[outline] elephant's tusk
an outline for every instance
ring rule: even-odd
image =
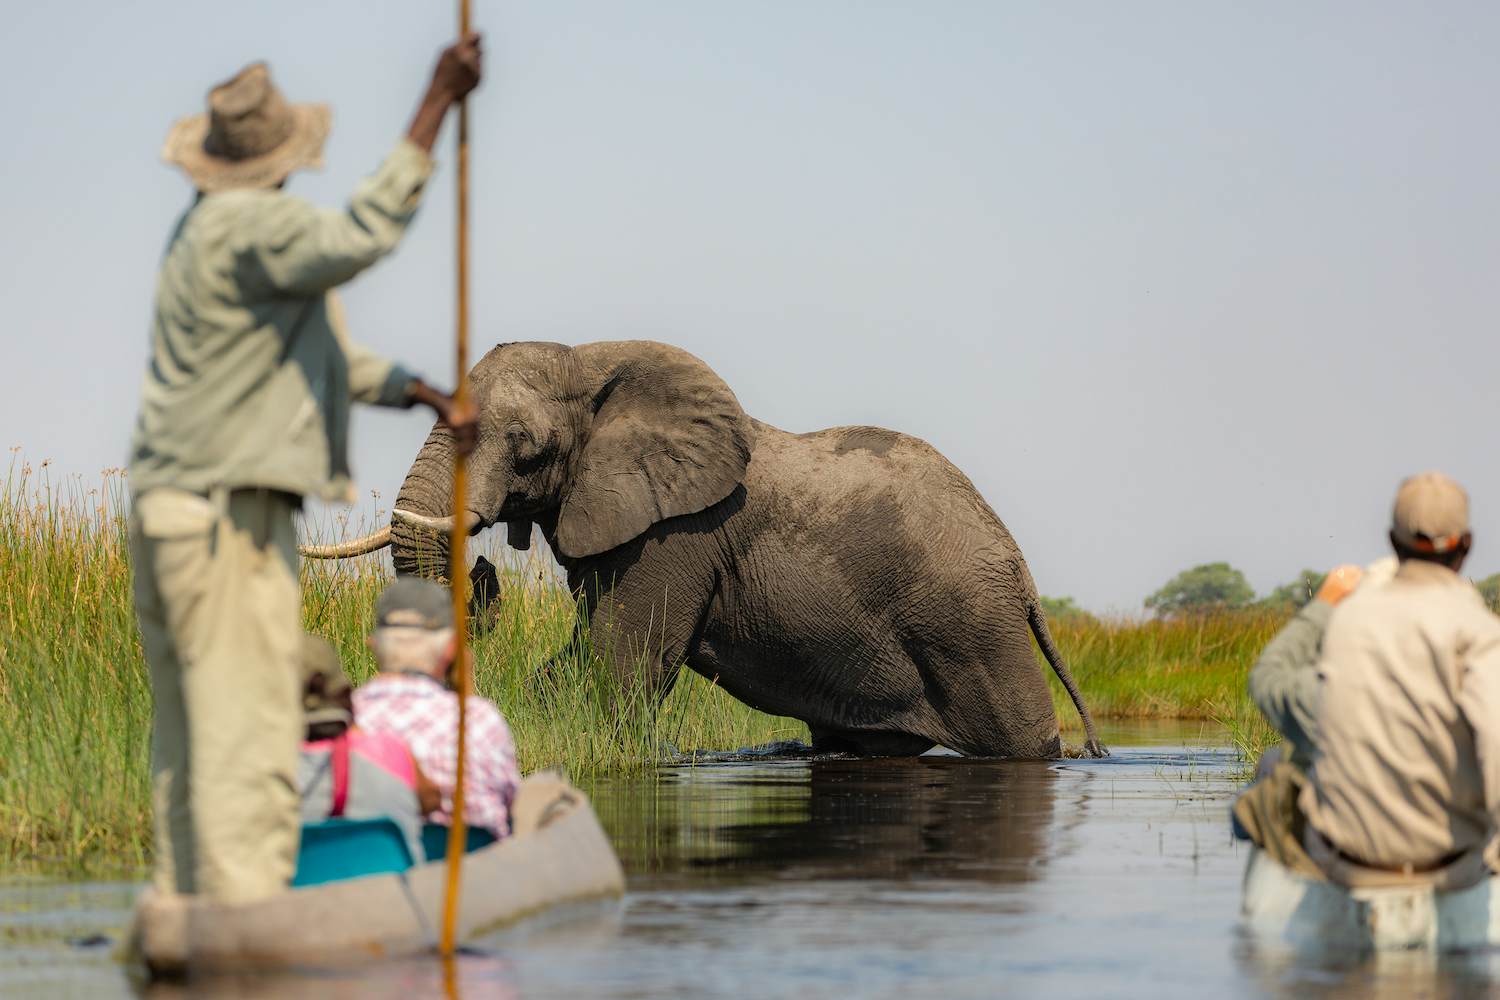
[[[451,533],[453,522],[452,515],[436,517],[396,508],[392,512],[394,518],[404,523],[436,533],[445,534]],[[465,514],[465,533],[471,535],[476,533],[484,527],[481,515],[469,509]]]
[[[338,559],[354,557],[376,551],[389,545],[391,529],[388,525],[370,534],[344,542],[324,545],[299,545],[298,550],[301,556],[314,559]]]

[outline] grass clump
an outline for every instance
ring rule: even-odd
[[[123,473],[110,470],[95,489],[71,481],[57,488],[45,474],[14,458],[0,494],[0,820],[0,864],[66,870],[141,869],[150,857],[149,764],[151,698],[132,608]],[[499,611],[473,642],[476,688],[500,707],[511,723],[523,771],[559,764],[576,777],[645,768],[680,751],[729,749],[809,736],[802,722],[758,714],[712,683],[684,669],[662,705],[641,689],[626,689],[587,640],[575,639],[576,606],[546,556],[532,555],[503,567]],[[1101,621],[1080,613],[1055,622],[1053,632],[1097,718],[1191,718],[1222,722],[1251,757],[1271,737],[1245,695],[1245,672],[1285,616],[1246,611],[1205,618],[1158,621]],[[371,556],[340,562],[305,562],[302,569],[304,626],[332,640],[356,682],[371,676],[375,663],[365,644],[376,597],[391,578],[388,561]],[[1080,729],[1072,705],[1053,679],[1059,719],[1072,734]]]
[[[1263,648],[1290,617],[1285,611],[1248,609],[1162,619],[1101,619],[1086,615],[1064,616],[1051,622],[1051,631],[1096,719],[1202,719],[1226,726],[1235,745],[1253,761],[1264,747],[1279,740],[1247,696],[1248,673]],[[1062,686],[1038,652],[1039,663],[1047,675],[1062,728],[1071,734],[1083,730],[1078,715]]]
[[[149,856],[149,732],[152,704],[134,622],[125,536],[123,476],[111,469],[97,488],[55,488],[49,481],[31,489],[33,469],[12,463],[0,501],[0,717],[0,859],[39,858],[70,864],[93,857],[120,867],[139,867]]]
[[[0,732],[0,864],[65,871],[138,870],[150,859],[149,752],[152,700],[132,607],[124,475],[111,469],[97,489],[71,482],[58,489],[40,470],[15,460],[0,493]],[[502,603],[493,621],[473,641],[476,689],[499,706],[510,722],[523,772],[558,765],[576,777],[649,766],[679,750],[726,749],[809,736],[803,723],[755,712],[686,669],[660,707],[648,692],[625,690],[591,645],[573,638],[576,604],[545,562],[534,557],[501,573]],[[374,556],[343,562],[304,562],[302,573],[304,627],[332,640],[356,682],[374,673],[374,659],[365,644],[377,595],[391,579],[388,564]]]
[[[555,577],[551,564],[533,552],[500,572],[501,600],[471,640],[476,691],[499,705],[513,731],[522,772],[560,765],[574,776],[644,767],[687,750],[732,749],[779,740],[810,738],[806,726],[799,721],[765,715],[742,704],[711,682],[684,668],[662,702],[643,686],[623,686],[603,651],[575,633],[577,602]],[[373,555],[339,562],[306,560],[303,565],[304,627],[335,642],[351,679],[359,684],[376,672],[375,662],[364,641],[374,623],[374,602],[391,578],[389,567]]]

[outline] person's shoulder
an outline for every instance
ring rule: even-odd
[[[238,216],[274,215],[278,212],[310,205],[301,199],[280,190],[243,188],[215,192],[203,195],[193,210],[193,216],[201,218],[216,218]]]
[[[389,730],[379,729],[370,729],[358,727],[362,743],[379,750],[386,751],[398,750],[404,753],[409,752],[406,741],[399,735]]]
[[[377,673],[353,689],[353,695],[356,699],[362,696],[366,696],[384,691],[391,687],[390,683],[394,678],[387,674]]]
[[[369,729],[363,726],[356,726],[357,738],[354,745],[357,751],[383,768],[409,784],[415,784],[414,757],[408,741],[398,733],[383,729]]]
[[[1392,616],[1404,616],[1417,628],[1429,635],[1463,645],[1476,640],[1500,641],[1500,619],[1489,609],[1482,596],[1470,581],[1455,573],[1427,571],[1415,578],[1419,584],[1401,590],[1402,604],[1388,609]]]
[[[245,241],[285,241],[318,213],[317,207],[306,200],[278,189],[234,189],[205,195],[194,211],[196,225],[217,228],[230,228]]]
[[[1373,586],[1359,587],[1332,607],[1327,614],[1327,628],[1329,632],[1348,627],[1381,615],[1381,608],[1387,597],[1385,590],[1388,584],[1382,583]]]
[[[495,704],[481,695],[471,694],[468,699],[467,710],[480,724],[495,725],[509,729],[503,714]]]
[[[1361,586],[1333,607],[1328,616],[1322,639],[1322,650],[1333,655],[1325,658],[1335,660],[1352,647],[1363,646],[1375,636],[1384,636],[1415,626],[1422,616],[1420,604],[1412,601],[1412,595],[1403,593],[1392,581],[1383,581],[1367,586]]]
[[[187,252],[199,256],[224,247],[236,253],[251,236],[251,223],[267,214],[260,209],[262,191],[230,190],[201,195],[178,221],[169,244],[173,253]]]
[[[1453,588],[1451,600],[1466,618],[1472,629],[1483,635],[1500,635],[1500,618],[1492,611],[1481,593],[1466,579],[1462,586]]]
[[[378,673],[353,689],[353,697],[357,705],[362,702],[369,703],[387,700],[395,697],[421,693],[421,687],[411,684],[411,679],[400,675]]]
[[[485,718],[503,718],[503,715],[495,704],[487,698],[481,695],[471,693],[468,697],[467,710]]]

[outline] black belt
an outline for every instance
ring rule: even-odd
[[[268,487],[245,486],[226,489],[225,494],[229,496],[247,493],[260,493],[282,497],[295,506],[301,508],[305,498],[300,494],[276,488]],[[212,499],[214,490],[200,490],[181,487],[168,487],[206,499]]]
[[[1370,863],[1343,850],[1335,845],[1325,837],[1324,839],[1340,859],[1364,868],[1381,871],[1406,874],[1426,874],[1445,868],[1462,858],[1468,852],[1460,850],[1444,856],[1429,864],[1409,864],[1398,867]]]

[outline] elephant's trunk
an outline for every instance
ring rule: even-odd
[[[394,507],[404,515],[392,516],[390,540],[393,564],[397,574],[410,574],[446,579],[448,572],[449,548],[447,535],[433,530],[422,522],[451,517],[453,458],[451,431],[444,425],[438,423],[432,430],[409,470],[399,490]]]

